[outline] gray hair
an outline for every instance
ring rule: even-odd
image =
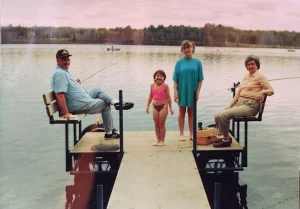
[[[245,60],[245,65],[247,68],[247,64],[248,62],[253,60],[256,64],[257,65],[257,69],[261,68],[260,67],[260,61],[258,57],[254,55],[249,55]]]

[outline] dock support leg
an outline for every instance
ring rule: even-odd
[[[81,137],[82,131],[82,122],[80,120],[79,125],[79,139],[81,139],[82,135]]]
[[[103,185],[97,185],[97,209],[104,209],[103,204]]]
[[[77,124],[73,124],[73,128],[74,140],[74,147],[77,143],[77,126],[76,128]]]
[[[194,97],[193,101],[194,105],[193,103],[193,153],[196,160],[196,151],[197,147],[196,143],[197,135],[196,129],[197,125],[197,105],[196,96],[196,92],[194,92],[193,99]]]
[[[248,153],[247,154],[248,150],[247,152],[248,148],[248,141],[247,137],[248,133],[248,121],[245,121],[245,125],[244,140],[245,140],[244,143],[244,148],[242,160],[242,165],[243,167],[247,167],[248,165],[248,161],[247,157]]]
[[[233,137],[235,137],[235,122],[236,121],[232,120],[232,129]]]
[[[237,138],[236,138],[238,143],[239,142],[240,142],[239,138],[240,140],[240,123],[241,122],[237,121]]]
[[[72,159],[69,153],[70,152],[69,149],[69,133],[68,124],[65,124],[65,147],[66,163],[66,169],[67,173],[69,171],[71,171],[72,165]]]
[[[122,90],[119,90],[119,103],[122,104],[121,106],[120,104],[119,113],[120,133],[120,152],[123,153],[124,149],[123,138],[123,97]]]
[[[220,209],[221,203],[220,205],[221,199],[221,194],[220,196],[221,192],[221,184],[218,182],[216,182],[214,188],[214,209]]]

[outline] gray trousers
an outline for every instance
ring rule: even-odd
[[[88,93],[92,98],[92,100],[88,102],[85,106],[78,110],[73,112],[77,114],[80,113],[91,114],[95,114],[102,113],[102,116],[104,128],[106,133],[110,133],[114,127],[113,120],[111,113],[111,104],[110,104],[113,98],[108,93],[104,91],[100,88],[93,88],[93,89],[88,92]]]
[[[225,135],[225,136],[229,134],[230,120],[234,117],[251,116],[255,116],[259,111],[259,109],[260,103],[253,99],[243,98],[244,97],[239,97],[238,101],[233,107],[229,109],[223,110],[215,114],[214,116],[217,130],[218,130],[218,135]]]

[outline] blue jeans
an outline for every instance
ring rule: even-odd
[[[114,127],[111,112],[111,102],[113,98],[108,93],[104,91],[100,88],[92,88],[88,93],[92,98],[92,99],[89,103],[79,110],[74,112],[74,113],[79,114],[77,113],[95,114],[102,113],[102,118],[105,131],[107,133],[111,132]]]

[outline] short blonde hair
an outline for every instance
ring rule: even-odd
[[[191,41],[187,40],[183,40],[185,41],[182,41],[181,46],[181,53],[183,50],[183,48],[190,47],[192,46],[193,48],[193,54],[195,51],[195,44]]]

